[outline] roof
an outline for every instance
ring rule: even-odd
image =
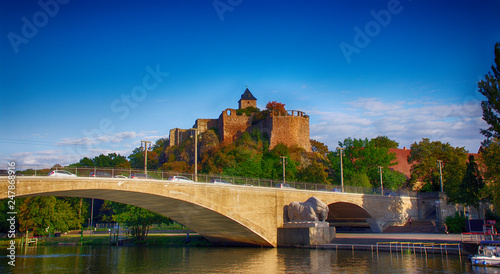
[[[242,95],[240,100],[257,100],[249,90],[247,87],[245,91]]]
[[[407,176],[407,178],[410,178],[411,174],[411,170],[412,164],[408,163],[408,156],[410,155],[411,151],[412,150],[405,148],[402,149],[394,148],[389,149],[389,152],[394,153],[396,157],[397,164],[393,166],[389,167],[392,169],[400,172]]]

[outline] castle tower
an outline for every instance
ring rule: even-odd
[[[256,108],[257,106],[256,102],[257,100],[252,94],[247,87],[245,91],[242,95],[240,100],[238,101],[239,105],[239,109],[244,109],[251,106]]]

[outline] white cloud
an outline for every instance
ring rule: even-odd
[[[401,147],[410,145],[414,142],[418,142],[423,138],[429,138],[435,141],[449,142],[453,146],[460,147],[464,146],[471,152],[477,151],[483,138],[478,129],[487,127],[485,122],[481,119],[482,113],[479,101],[467,101],[460,104],[438,104],[431,102],[410,103],[401,101],[394,103],[385,102],[375,98],[362,98],[347,103],[348,109],[331,111],[308,111],[312,118],[310,127],[312,139],[317,139],[331,146],[337,146],[338,142],[348,137],[357,138],[371,138],[381,135],[400,142]]]
[[[104,144],[119,144],[124,142],[124,141],[142,138],[147,137],[149,138],[157,136],[151,135],[157,133],[156,131],[147,131],[138,133],[133,131],[127,132],[121,132],[105,135],[94,137],[84,137],[72,139],[73,138],[65,138],[61,141],[56,144],[62,146],[85,146],[83,147],[94,146]]]
[[[138,132],[131,131],[127,132],[119,132],[102,136],[74,138],[66,138],[56,143],[54,149],[28,152],[20,152],[9,155],[2,155],[2,159],[14,160],[18,169],[34,168],[51,167],[56,164],[67,165],[77,162],[84,157],[91,158],[101,154],[117,153],[124,156],[128,156],[135,148],[141,145],[140,140],[146,140],[155,141],[166,136],[158,136],[156,131],[148,131]]]

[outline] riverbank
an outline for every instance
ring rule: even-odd
[[[309,248],[332,249],[338,249],[384,251],[404,250],[414,252],[419,251],[423,253],[426,252],[432,253],[471,254],[477,252],[477,245],[474,243],[463,243],[460,234],[447,234],[425,233],[337,233],[335,239],[328,244],[317,245],[313,246],[308,246]]]
[[[189,234],[189,238],[186,234],[177,234],[171,233],[169,234],[158,234],[148,235],[145,241],[140,242],[129,239],[122,240],[118,243],[111,241],[110,235],[100,234],[95,234],[91,236],[87,235],[82,236],[74,234],[62,235],[59,237],[41,237],[37,239],[37,245],[45,246],[60,245],[102,245],[100,246],[109,245],[130,245],[153,246],[187,246],[192,247],[213,246],[213,244],[198,234]],[[0,246],[10,246],[10,239],[4,238],[0,240]],[[20,245],[21,237],[17,237],[16,240],[16,245]]]
[[[417,242],[421,242],[452,243],[462,243],[461,234],[448,234],[426,233],[337,233],[335,239],[330,243],[335,244],[375,244],[378,242],[410,242],[414,243]]]

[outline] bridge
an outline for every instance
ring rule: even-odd
[[[168,217],[190,228],[214,243],[225,244],[252,245],[274,247],[278,246],[277,229],[283,227],[284,206],[294,201],[304,202],[310,197],[315,196],[329,206],[330,211],[327,221],[333,224],[344,221],[364,222],[375,232],[380,232],[389,226],[404,223],[409,215],[418,219],[417,198],[413,197],[372,195],[279,188],[187,182],[175,182],[159,180],[139,180],[120,178],[62,177],[30,176],[18,176],[16,180],[16,197],[47,196],[81,197],[108,200],[141,207]],[[7,199],[8,177],[0,177],[0,188],[5,190],[0,193],[0,199]]]

